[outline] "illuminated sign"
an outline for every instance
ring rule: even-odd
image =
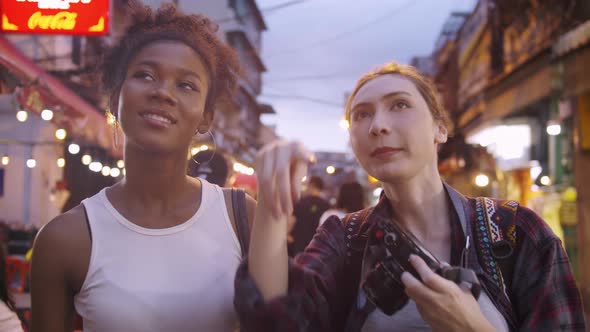
[[[40,34],[61,34],[84,35],[103,35],[108,33],[109,27],[109,0],[0,0],[0,13],[2,17],[0,28],[3,32],[10,32]]]

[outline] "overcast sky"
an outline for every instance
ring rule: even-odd
[[[347,132],[339,127],[339,121],[342,117],[345,94],[352,89],[356,81],[362,74],[376,65],[392,60],[408,63],[412,56],[430,54],[444,22],[452,11],[470,11],[477,0],[308,0],[277,10],[267,10],[289,0],[257,0],[258,5],[263,11],[268,30],[263,33],[262,58],[268,70],[263,76],[263,91],[259,101],[273,105],[277,115],[266,115],[261,119],[265,124],[276,125],[276,132],[282,137],[301,141],[313,151],[347,151]]]

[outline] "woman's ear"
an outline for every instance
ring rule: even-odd
[[[444,124],[440,123],[437,125],[435,136],[435,143],[440,144],[447,143],[448,133],[446,126]]]
[[[209,130],[213,121],[213,112],[206,112],[203,114],[203,118],[200,123],[197,129],[199,133],[204,134],[208,132]]]

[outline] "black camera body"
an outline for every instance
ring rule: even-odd
[[[473,270],[463,268],[444,265],[437,261],[435,257],[416,244],[415,238],[394,222],[380,218],[374,226],[369,237],[369,244],[380,247],[383,258],[378,260],[366,276],[362,285],[368,299],[387,315],[392,315],[406,305],[408,298],[405,292],[405,287],[401,279],[401,274],[407,271],[420,280],[420,276],[410,263],[409,258],[411,254],[421,257],[434,272],[456,283],[466,282],[470,286],[472,294],[477,299],[481,290],[481,286]]]

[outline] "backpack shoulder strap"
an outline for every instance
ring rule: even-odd
[[[347,282],[346,289],[353,290],[348,294],[351,305],[348,312],[344,332],[360,331],[364,322],[369,314],[374,308],[367,300],[364,305],[359,306],[358,300],[360,284],[361,280],[363,256],[367,238],[359,234],[362,225],[363,225],[374,208],[368,208],[363,210],[348,214],[341,220],[344,228],[345,227],[347,264],[348,268],[346,275]]]
[[[514,201],[498,201],[488,198],[480,197],[476,201],[477,224],[475,228],[475,232],[478,239],[480,255],[484,260],[483,269],[491,276],[509,300],[508,292],[511,282],[511,278],[516,258],[513,251],[516,245],[516,224],[515,215],[519,204]],[[498,204],[502,204],[501,209],[498,209]]]
[[[362,224],[366,221],[366,219],[372,210],[372,208],[368,208],[359,211],[347,214],[341,219],[342,224],[345,230],[347,253],[346,253],[349,260],[353,257],[354,252],[359,252],[362,254],[365,245],[365,241],[358,237],[358,233]]]
[[[237,231],[237,235],[240,245],[243,257],[247,255],[249,246],[250,233],[248,217],[246,203],[246,198],[244,190],[240,189],[232,188],[231,192],[232,202],[232,209]]]

